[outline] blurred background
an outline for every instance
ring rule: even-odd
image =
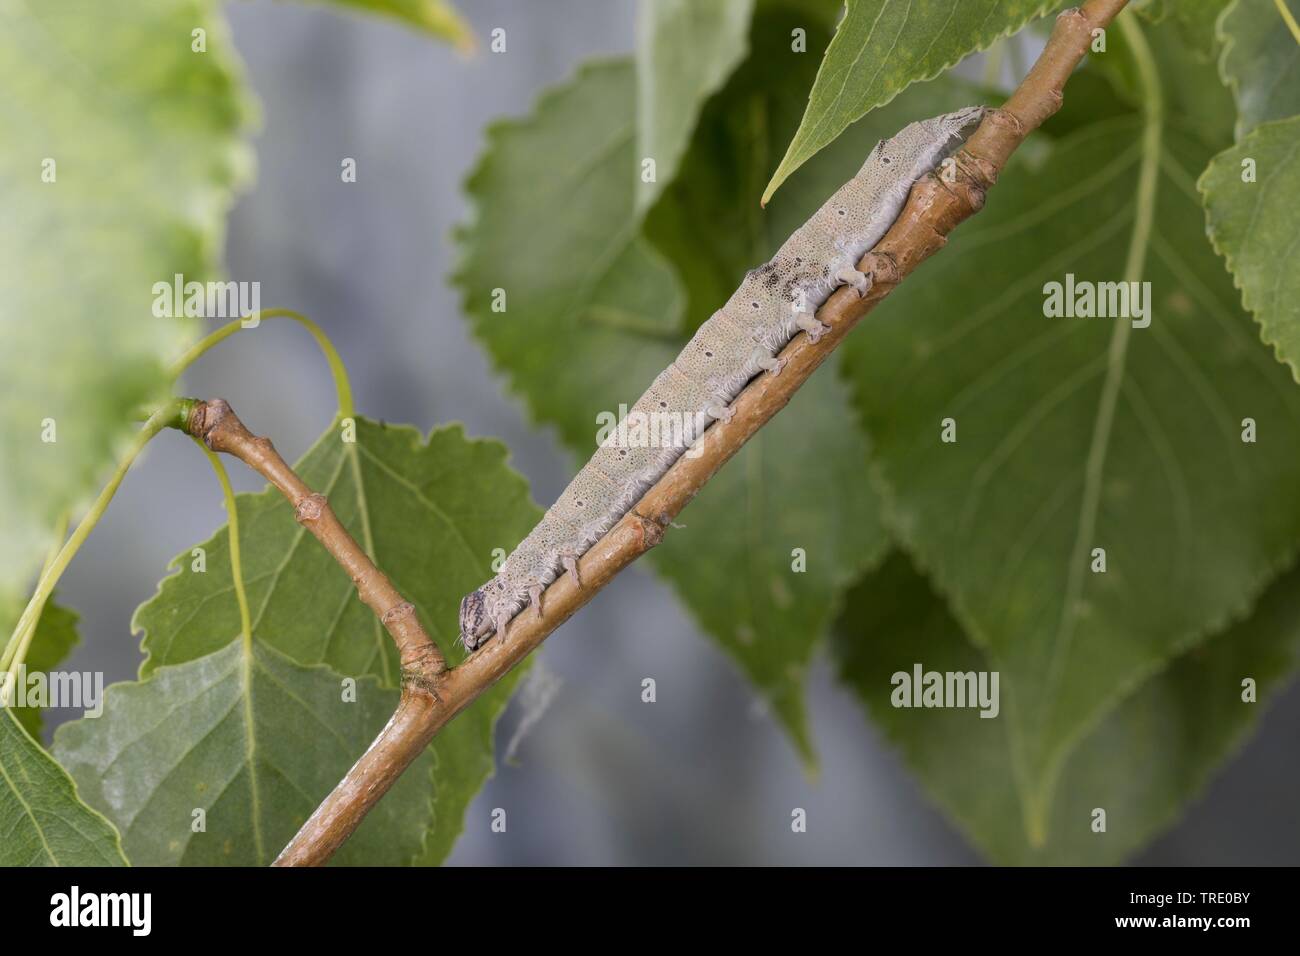
[[[460,4],[482,42],[496,25],[508,29],[509,53],[466,58],[393,22],[259,0],[227,5],[236,45],[262,105],[257,184],[234,209],[226,247],[230,279],[261,282],[262,306],[300,309],[325,327],[347,363],[362,414],[422,428],[460,419],[471,435],[502,438],[543,507],[554,500],[576,467],[549,431],[531,427],[522,405],[507,396],[467,331],[447,278],[455,259],[449,233],[468,213],[460,186],[482,147],[484,127],[497,117],[527,114],[541,90],[565,79],[588,57],[628,53],[634,42],[635,0],[469,0]],[[823,662],[813,669],[810,703],[822,770],[814,781],[733,666],[688,618],[667,587],[639,566],[624,574],[543,647],[538,667],[499,727],[498,772],[471,806],[452,864],[974,864],[981,859],[933,806]],[[80,612],[83,641],[67,667],[105,672],[107,682],[135,678],[140,656],[128,623],[136,606],[151,596],[171,557],[207,537],[226,520],[208,465],[181,436],[172,432],[156,440],[63,580],[60,602]],[[1294,685],[1270,706],[1256,735],[1220,772],[1179,823],[1133,861],[1140,864],[1293,864],[1300,856],[1300,763],[1295,759],[1300,690]],[[328,371],[309,338],[293,324],[272,321],[223,343],[186,377],[189,394],[232,397],[244,419],[292,460],[304,452],[333,418],[334,396]],[[808,810],[808,832],[792,834],[789,817],[796,806]],[[357,159],[358,183],[340,183],[342,158]],[[260,489],[250,471],[233,466],[238,490]],[[490,832],[492,809],[507,810],[507,833]],[[640,702],[644,677],[657,681],[658,703]],[[46,730],[73,715],[54,712]]]

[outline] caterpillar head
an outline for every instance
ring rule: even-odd
[[[460,605],[459,620],[460,640],[467,650],[473,651],[483,643],[491,633],[493,627],[486,598],[481,588],[471,592],[463,598]]]
[[[987,111],[985,107],[975,106],[911,123],[890,139],[882,142],[878,148],[882,156],[887,156],[895,163],[902,163],[902,170],[910,170],[912,180],[917,179],[934,168],[966,138],[967,130],[980,122]]]
[[[964,140],[967,128],[979,123],[988,110],[982,106],[973,106],[938,116],[921,122],[924,126],[928,126],[933,137],[946,139],[950,143],[955,140]]]

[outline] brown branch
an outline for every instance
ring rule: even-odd
[[[1092,29],[1107,26],[1128,0],[1088,0],[1082,8],[1063,11],[1043,52],[1026,78],[1000,110],[991,111],[955,158],[955,165],[943,181],[932,173],[912,188],[906,208],[884,238],[863,259],[859,268],[874,275],[874,286],[864,299],[847,287],[834,293],[817,314],[830,329],[815,346],[801,333],[781,353],[787,364],[779,376],[761,375],[735,400],[733,419],[716,424],[705,433],[701,455],[681,458],[580,561],[581,588],[567,574],[558,578],[544,593],[545,617],[527,610],[512,621],[505,639],[492,639],[461,665],[433,675],[404,668],[403,694],[395,717],[332,793],[324,801],[277,859],[276,865],[318,865],[327,862],[375,804],[442,727],[530,653],[629,564],[660,542],[671,521],[727,460],[788,402],[793,395],[853,327],[926,258],[944,246],[948,232],[982,207],[986,193],[1009,158],[1025,137],[1061,107],[1063,86],[1090,46]]]
[[[356,586],[360,599],[378,616],[396,644],[404,675],[408,669],[430,678],[446,670],[445,660],[434,642],[425,631],[412,604],[406,601],[337,518],[324,495],[313,492],[282,458],[267,438],[253,436],[224,399],[195,403],[186,423],[186,432],[203,441],[213,452],[223,452],[239,459],[275,486],[294,507],[296,520],[311,532],[347,572]]]

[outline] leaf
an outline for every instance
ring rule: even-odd
[[[408,25],[451,43],[463,52],[473,51],[475,44],[473,32],[462,16],[448,0],[309,0],[309,2],[321,3],[367,13],[394,18]]]
[[[1300,114],[1300,39],[1292,35],[1272,0],[1234,0],[1219,22],[1217,32],[1223,46],[1219,62],[1219,71],[1224,83],[1230,87],[1237,105],[1236,135],[1239,140],[1261,123]]]
[[[1170,17],[1183,41],[1202,60],[1212,57],[1216,43],[1215,22],[1230,0],[1147,0],[1133,7],[1155,23]]]
[[[311,488],[326,495],[336,513],[418,612],[445,655],[454,663],[464,654],[456,640],[459,599],[489,578],[494,548],[508,552],[541,517],[522,478],[505,464],[506,450],[499,442],[467,439],[459,425],[436,428],[425,443],[416,429],[357,418],[355,443],[340,441],[338,428],[330,428],[297,464],[296,471]],[[390,640],[371,611],[361,603],[347,574],[294,520],[292,509],[278,491],[238,495],[244,575],[255,637],[301,665],[325,664],[344,675],[372,675],[389,688],[397,685],[398,662]],[[227,530],[223,528],[202,545],[206,570],[195,573],[192,552],[185,551],[171,563],[180,570],[162,581],[157,595],[138,609],[133,623],[145,633],[143,676],[214,653],[238,636],[239,616],[230,578]],[[439,734],[430,748],[437,754],[434,787],[438,818],[425,860],[444,857],[460,828],[465,808],[493,770],[492,730],[525,667],[520,667],[492,688]]]
[[[52,595],[38,622],[25,662],[25,673],[30,674],[48,674],[64,661],[79,641],[77,626],[78,614],[56,604]],[[13,714],[38,744],[41,738],[42,716],[40,707],[24,706],[13,708]],[[21,613],[22,607],[15,602],[0,609],[0,633],[9,636]]]
[[[692,302],[692,316],[682,325],[683,289],[677,274],[635,228],[633,178],[637,161],[629,117],[635,93],[630,64],[618,61],[584,68],[573,83],[545,95],[532,118],[493,127],[487,151],[468,184],[478,218],[460,237],[463,259],[457,278],[474,331],[538,419],[556,424],[567,443],[583,461],[594,451],[598,413],[628,405],[673,360],[705,311],[718,307],[776,234],[743,232],[729,248],[716,250],[723,279],[710,269],[706,280],[727,291],[708,304]],[[812,758],[803,698],[804,675],[816,641],[833,615],[839,591],[880,552],[882,539],[869,493],[834,496],[811,493],[812,487],[856,478],[867,451],[850,420],[838,382],[823,375],[736,457],[682,514],[683,530],[675,531],[649,558],[658,572],[669,579],[698,620],[763,691],[807,760]],[[703,157],[693,145],[678,178],[703,194],[714,184],[698,180]],[[725,205],[728,219],[701,232],[726,234],[736,212],[725,199],[690,221],[699,224]],[[516,254],[519,236],[544,236],[524,257]],[[695,136],[706,142],[725,134],[709,120]],[[505,313],[491,311],[494,287],[508,295]],[[792,572],[797,547],[807,555],[807,572]],[[674,209],[692,200],[675,193]],[[691,278],[692,297],[705,278]],[[753,133],[737,129],[742,143]]]
[[[1142,28],[1144,38],[1151,49],[1163,88],[1163,104],[1166,115],[1182,129],[1195,135],[1209,147],[1218,150],[1231,143],[1236,112],[1232,95],[1215,69],[1189,46],[1177,23],[1167,19],[1157,26]],[[1093,96],[1078,81],[1094,74],[1106,77],[1119,96],[1127,101],[1130,112],[1139,112],[1149,100],[1136,64],[1137,55],[1128,42],[1123,29],[1113,28],[1107,32],[1107,50],[1105,54],[1086,58],[1082,68],[1072,75],[1068,88],[1069,106],[1047,122],[1059,125],[1062,116],[1092,106]]]
[[[637,147],[640,157],[655,161],[656,177],[650,182],[638,178],[637,208],[643,213],[675,174],[678,162],[687,148],[699,111],[706,99],[718,89],[745,55],[753,0],[660,0],[642,3],[638,5],[637,44]]]
[[[0,577],[0,593],[15,598],[51,544],[57,516],[87,498],[133,432],[135,409],[164,397],[169,384],[165,363],[197,331],[193,320],[155,318],[151,312],[154,282],[212,277],[221,248],[225,215],[236,187],[248,178],[251,154],[241,136],[251,113],[219,10],[206,0],[180,0],[122,5],[90,0],[0,4],[0,88],[5,89],[5,108],[0,113],[0,289],[0,382]],[[191,30],[206,29],[207,53],[191,53]]]
[[[79,785],[86,801],[118,825],[128,857],[137,865],[268,865],[361,755],[394,713],[399,694],[368,677],[355,680],[355,700],[348,699],[345,678],[326,667],[301,667],[265,643],[240,640],[204,657],[177,666],[160,668],[147,681],[109,686],[103,716],[62,725],[55,733],[54,754]],[[406,863],[419,851],[433,816],[428,781],[435,758],[428,752],[416,760],[333,859],[342,864],[395,865]],[[204,827],[195,833],[198,810],[205,814]]]
[[[1084,736],[1063,767],[1041,846],[1031,846],[1020,823],[1019,799],[1014,782],[1016,770],[1008,744],[1006,694],[999,718],[984,719],[973,709],[904,709],[891,706],[894,673],[912,674],[917,662],[927,671],[966,673],[990,669],[994,662],[969,643],[946,608],[904,558],[896,554],[851,592],[833,644],[840,679],[853,689],[939,805],[992,861],[1002,864],[1112,865],[1120,862],[1167,826],[1251,732],[1263,703],[1244,703],[1242,682],[1247,676],[1256,682],[1260,701],[1283,685],[1300,662],[1300,572],[1292,571],[1271,586],[1250,617],[1177,658],[1167,669],[1132,689],[1108,716]],[[1106,833],[1094,833],[1091,826],[1094,807],[1106,810]]]
[[[1279,360],[1288,363],[1295,381],[1300,382],[1300,273],[1296,268],[1295,250],[1300,247],[1300,221],[1294,212],[1300,192],[1300,117],[1259,125],[1236,146],[1214,157],[1197,185],[1205,201],[1209,236],[1241,291],[1243,305],[1256,317],[1264,343],[1272,346]],[[1243,182],[1244,163],[1254,161],[1255,181]]]
[[[1057,5],[1051,0],[963,0],[959,3],[891,0],[848,0],[847,11],[826,51],[801,123],[761,198],[765,204],[792,173],[872,109],[885,104],[914,81],[933,79],[970,53],[986,48],[1000,37],[1018,31],[1025,23]]]
[[[867,334],[849,339],[846,367],[875,448],[875,476],[884,495],[886,524],[950,603],[959,622],[1001,672],[1006,714],[1030,833],[1042,833],[1060,765],[1079,738],[1131,689],[1245,610],[1296,551],[1300,509],[1294,490],[1300,478],[1300,397],[1252,334],[1200,228],[1203,217],[1188,168],[1198,168],[1208,150],[1171,126],[1163,128],[1154,190],[1139,191],[1143,131],[1136,120],[1118,120],[1058,140],[1041,168],[1008,170],[981,214],[957,232],[945,254],[926,265],[923,281],[903,283]],[[1137,246],[1153,295],[1151,326],[1140,330],[1119,319],[1045,317],[1046,282],[1122,280],[1137,216],[1151,215],[1150,240]],[[940,422],[956,422],[957,442],[941,442]],[[1242,442],[1245,418],[1255,421],[1260,440]],[[1093,574],[1094,548],[1106,549],[1106,571]]]
[[[127,865],[117,832],[107,820],[79,800],[73,780],[20,724],[12,713],[0,710],[0,866],[108,866]]]

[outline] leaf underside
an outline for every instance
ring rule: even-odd
[[[0,866],[126,866],[117,832],[106,819],[80,801],[72,779],[21,726],[11,711],[0,711]]]
[[[978,708],[897,709],[891,702],[897,672],[911,677],[918,662],[925,671],[967,673],[990,670],[995,662],[971,645],[942,602],[903,556],[896,554],[850,594],[833,643],[840,679],[856,692],[877,725],[901,753],[934,800],[991,860],[1006,865],[1116,865],[1174,820],[1183,805],[1204,786],[1214,768],[1233,751],[1254,726],[1269,694],[1278,691],[1300,662],[1300,572],[1293,571],[1277,580],[1247,619],[1174,660],[1169,667],[1131,693],[1082,738],[1065,763],[1040,845],[1031,844],[1014,808],[1019,804],[1005,712],[995,718],[980,718]],[[1242,699],[1244,678],[1255,682],[1260,703]],[[1105,810],[1106,832],[1093,831],[1094,811]]]

